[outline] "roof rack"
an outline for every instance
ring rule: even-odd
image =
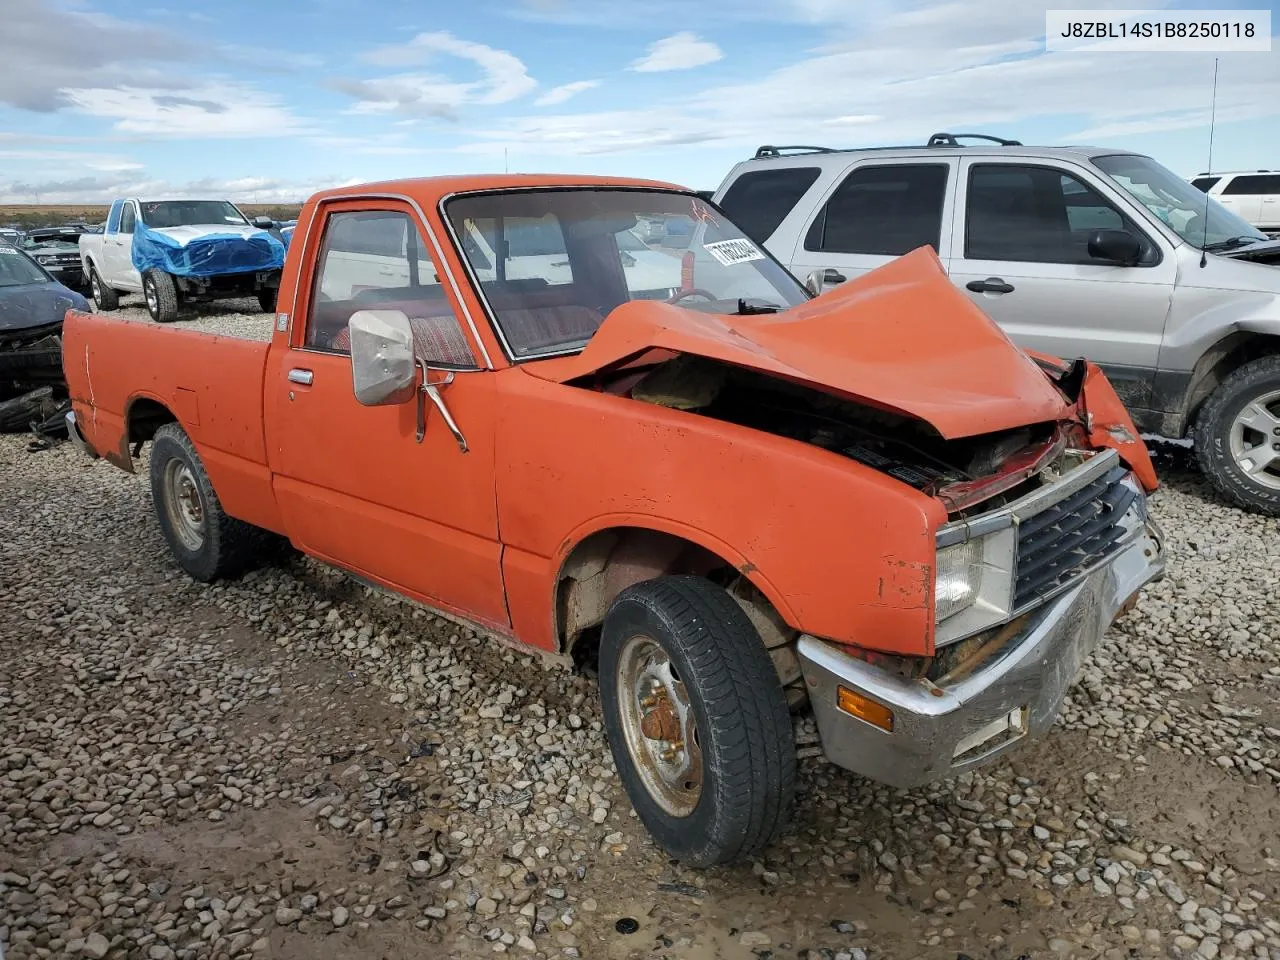
[[[919,149],[918,145],[904,145],[875,147],[837,148],[809,145],[762,145],[755,150],[754,159],[770,159],[794,155],[868,151],[873,150],[888,150]],[[984,140],[1002,146],[1023,146],[1020,141],[982,134],[950,133],[931,134],[927,142],[926,147],[962,147],[960,139],[971,139]]]
[[[826,153],[839,152],[832,148],[804,145],[762,145],[755,151],[755,158],[774,158],[784,156],[784,150],[790,154],[813,153]]]
[[[927,146],[932,147],[959,147],[963,145],[959,143],[960,138],[984,140],[1002,146],[1023,146],[1020,141],[1002,138],[989,135],[968,133],[953,134],[949,133],[935,133],[929,139]]]

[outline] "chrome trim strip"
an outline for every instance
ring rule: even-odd
[[[368,192],[326,197],[317,203],[316,214],[309,226],[308,235],[304,242],[302,256],[304,261],[308,253],[310,235],[314,228],[315,217],[321,217],[326,205],[356,200],[393,200],[405,203],[416,212],[436,255],[440,269],[447,278],[463,315],[483,358],[486,368],[493,369],[493,363],[458,283],[448,265],[441,245],[423,209],[413,198],[403,194],[375,192]],[[295,282],[294,296],[290,313],[290,324],[289,339],[292,340],[292,325],[297,313],[298,286]],[[480,296],[478,286],[475,291]],[[466,265],[464,256],[461,261]]]

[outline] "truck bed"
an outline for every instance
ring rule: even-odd
[[[175,419],[191,437],[228,514],[277,532],[282,529],[272,492],[264,434],[263,385],[269,343],[72,311],[64,323],[64,369],[78,425],[84,438],[99,455],[130,472],[135,471],[129,445],[149,438],[160,423]]]

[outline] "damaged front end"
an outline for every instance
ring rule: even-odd
[[[34,429],[37,433],[57,434],[61,416],[69,404],[61,359],[61,323],[41,327],[0,330],[0,432],[23,432]]]

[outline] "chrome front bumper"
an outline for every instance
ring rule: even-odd
[[[990,761],[1051,727],[1083,661],[1122,609],[1145,584],[1164,574],[1163,536],[1155,522],[1145,518],[1139,531],[1117,554],[1078,583],[1028,615],[1021,634],[1010,639],[996,658],[956,677],[931,681],[906,679],[844,653],[839,648],[807,635],[800,638],[798,653],[827,758],[838,765],[893,786],[910,787],[951,776]],[[888,707],[894,715],[890,732],[842,711],[837,705],[838,688],[842,686]]]
[[[65,418],[68,437],[72,443],[80,452],[93,459],[97,459],[98,455],[83,437],[79,431],[74,411],[66,411]]]

